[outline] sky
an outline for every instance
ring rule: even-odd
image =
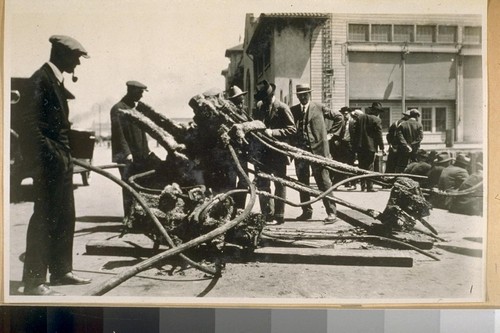
[[[187,103],[192,96],[214,87],[224,90],[224,79],[220,72],[227,67],[229,60],[224,56],[225,50],[243,42],[245,17],[246,13],[252,13],[257,17],[260,13],[279,12],[301,12],[428,13],[467,14],[482,13],[486,2],[482,0],[421,0],[417,1],[371,0],[311,0],[307,1],[251,0],[161,0],[5,0],[5,70],[6,82],[12,77],[28,77],[48,60],[50,49],[49,36],[56,34],[71,36],[80,41],[90,55],[89,59],[82,59],[75,72],[79,79],[77,83],[72,83],[68,74],[64,85],[77,97],[70,104],[70,119],[76,127],[87,128],[94,122],[109,120],[109,108],[124,95],[126,90],[125,81],[137,80],[147,85],[149,91],[144,94],[143,101],[171,118],[189,118],[193,113]]]

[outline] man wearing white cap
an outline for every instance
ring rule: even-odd
[[[22,111],[23,126],[19,131],[21,150],[33,170],[34,211],[28,225],[23,274],[24,295],[49,296],[59,296],[64,294],[55,291],[46,284],[47,271],[50,271],[50,285],[70,285],[91,283],[90,279],[79,277],[73,274],[73,240],[75,224],[75,212],[73,190],[73,170],[69,142],[70,123],[68,119],[69,109],[67,100],[75,98],[64,86],[64,72],[74,74],[75,67],[80,64],[80,57],[89,58],[88,53],[79,42],[68,36],[56,35],[49,38],[52,45],[49,61],[33,74],[31,79],[33,94],[30,106]]]

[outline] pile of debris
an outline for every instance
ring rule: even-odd
[[[250,178],[248,169],[242,167],[241,162],[253,164],[258,163],[258,147],[264,147],[297,159],[301,159],[339,173],[350,175],[348,179],[334,185],[324,193],[290,178],[281,178],[260,172],[254,176],[269,179],[296,190],[308,192],[318,200],[326,198],[379,222],[376,228],[339,212],[339,218],[365,231],[365,235],[324,235],[304,232],[300,233],[301,238],[319,238],[325,236],[345,242],[346,238],[379,241],[387,239],[401,247],[418,249],[393,235],[403,232],[420,232],[436,239],[437,232],[425,221],[431,207],[425,200],[417,182],[399,175],[374,173],[307,152],[274,139],[265,135],[263,122],[252,120],[247,114],[220,95],[201,94],[192,98],[189,103],[194,112],[193,123],[187,125],[174,122],[144,103],[140,103],[133,110],[120,110],[122,116],[129,119],[155,139],[167,152],[167,157],[151,171],[132,177],[129,185],[112,179],[131,192],[137,200],[129,217],[129,228],[146,234],[155,240],[155,247],[165,243],[171,249],[150,258],[89,293],[93,295],[101,295],[131,276],[170,256],[181,254],[186,250],[206,243],[221,251],[226,243],[230,243],[252,251],[257,248],[265,226],[264,219],[260,214],[251,212],[257,195],[273,196],[269,193],[257,191]],[[339,186],[349,181],[362,178],[371,178],[385,185],[394,185],[386,209],[381,213],[335,197],[332,193]],[[234,207],[234,195],[250,193],[244,210],[236,211]],[[180,255],[194,267],[215,275],[220,274],[220,268],[213,269],[196,263]],[[267,238],[284,239],[290,236],[267,229],[264,233]],[[244,179],[247,185],[247,189],[235,189],[236,177]],[[418,221],[431,232],[416,229]],[[109,177],[105,172],[95,167],[88,168]],[[300,204],[285,202],[296,207]]]

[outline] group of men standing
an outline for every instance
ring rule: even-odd
[[[297,85],[296,93],[300,103],[290,108],[285,104],[277,100],[274,94],[276,86],[265,80],[257,84],[257,92],[254,97],[257,103],[253,118],[262,121],[266,127],[265,133],[272,138],[292,144],[302,149],[324,157],[330,157],[329,138],[325,118],[330,120],[335,124],[329,129],[338,136],[343,126],[343,116],[338,112],[332,111],[319,104],[311,101],[311,90],[309,85]],[[319,190],[324,191],[331,187],[331,180],[328,170],[320,166],[311,164],[305,160],[295,159],[295,165],[298,181],[309,186],[311,171]],[[263,147],[258,158],[261,163],[257,164],[257,169],[263,172],[269,173],[282,178],[286,177],[286,170],[289,160],[287,156]],[[273,209],[272,200],[266,197],[261,197],[260,201],[262,212],[270,223],[284,224],[284,202],[280,200],[275,200]],[[296,218],[299,220],[307,220],[312,218],[312,208],[309,194],[301,192],[300,197],[303,213]],[[336,208],[334,202],[324,198],[323,202],[327,215],[325,222],[330,223],[336,221]],[[262,178],[257,178],[257,187],[261,190],[270,192],[270,181]],[[282,184],[275,182],[275,195],[286,200],[286,189]]]
[[[50,60],[32,75],[33,91],[33,104],[23,114],[24,128],[20,134],[23,155],[30,157],[33,164],[35,201],[34,212],[29,223],[23,277],[25,295],[62,295],[51,289],[46,282],[47,270],[51,273],[50,285],[89,284],[91,280],[73,274],[72,252],[75,217],[72,177],[73,168],[69,144],[68,99],[75,98],[64,86],[63,72],[73,73],[76,66],[80,64],[80,57],[88,58],[88,53],[79,42],[69,36],[53,36],[49,39],[52,45]],[[296,86],[296,94],[300,103],[290,107],[275,98],[275,85],[265,80],[258,83],[255,96],[256,106],[253,119],[262,121],[266,127],[265,132],[267,136],[286,142],[311,153],[353,165],[357,156],[360,169],[374,170],[375,153],[384,151],[380,114],[383,110],[381,104],[376,102],[365,112],[344,107],[339,111],[331,110],[311,100],[311,89],[309,85],[301,84]],[[128,180],[130,176],[142,171],[151,154],[148,146],[146,134],[119,114],[118,109],[134,109],[148,87],[137,81],[127,81],[127,94],[111,110],[113,161],[126,165],[120,171],[123,180]],[[403,118],[392,124],[387,135],[387,140],[390,146],[386,172],[404,172],[409,160],[415,159],[423,136],[422,125],[418,122],[419,110],[413,109],[403,113]],[[325,191],[332,186],[332,178],[328,169],[301,159],[294,160],[298,182],[309,185],[311,173],[320,191]],[[285,178],[289,160],[287,156],[263,146],[258,152],[256,171],[266,173]],[[275,183],[275,195],[283,200],[274,201],[265,195],[260,198],[261,211],[269,222],[280,224],[284,222],[286,191],[284,184]],[[300,192],[302,213],[297,220],[310,220],[313,214],[309,193]],[[322,199],[327,215],[324,223],[333,223],[336,219],[336,207],[334,201]],[[233,86],[229,98],[238,108],[243,108],[245,91]],[[270,192],[270,181],[258,176],[256,182],[259,190]],[[131,204],[131,198],[124,191],[124,209],[126,214]],[[370,181],[364,181],[361,186],[361,190],[376,191]],[[444,169],[443,174],[450,173]]]

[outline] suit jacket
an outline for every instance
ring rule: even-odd
[[[258,103],[257,107],[253,115],[255,120],[259,120],[263,122],[267,128],[272,130],[272,136],[281,141],[289,142],[294,137],[296,130],[293,116],[288,106],[280,101],[275,100],[267,110],[262,103]],[[288,164],[288,160],[287,156],[271,151],[265,147],[260,146],[254,149],[260,150],[258,153],[258,158],[263,159],[267,162],[271,162],[284,163]]]
[[[382,129],[381,120],[377,117],[373,115],[361,114],[356,121],[354,125],[353,138],[351,138],[353,146],[353,151],[358,152],[362,152],[369,151],[374,153],[377,152],[377,149],[384,150],[384,146],[382,134]]]
[[[400,119],[392,123],[389,128],[386,137],[387,141],[390,146],[396,145],[397,140],[396,133],[397,135],[397,130],[400,124],[405,121],[403,118]]]
[[[467,195],[455,197],[453,199],[449,210],[453,213],[457,213],[469,215],[482,215],[483,209],[483,186],[480,186],[474,193]],[[483,170],[478,170],[477,172],[470,175],[461,185],[458,190],[463,191],[468,189],[478,184],[483,181]]]
[[[321,156],[330,157],[330,149],[327,135],[328,131],[325,118],[331,122],[329,130],[339,141],[342,137],[344,126],[343,116],[337,111],[333,111],[320,104],[310,101],[306,115],[303,114],[301,104],[294,105],[291,109],[295,122],[295,126],[299,126],[299,122],[303,120],[305,123],[306,136],[308,140],[307,144],[313,153]],[[297,140],[301,140],[303,138],[297,138]]]
[[[450,165],[443,170],[440,177],[439,181],[438,188],[443,191],[452,190],[457,190],[462,184],[469,175],[466,169],[454,165]]]
[[[407,119],[409,120],[401,122],[396,131],[396,138],[394,144],[396,147],[403,146],[407,146],[405,145],[411,146],[414,150],[418,149],[423,138],[423,129],[422,125],[414,118]]]
[[[33,98],[27,107],[22,110],[22,123],[19,128],[20,145],[23,156],[33,168],[35,177],[58,174],[71,170],[73,166],[71,160],[69,140],[70,123],[68,119],[69,111],[67,100],[75,98],[57,79],[51,67],[46,63],[30,77],[31,86],[29,89],[32,93]]]
[[[150,152],[148,145],[146,133],[136,125],[118,113],[118,109],[131,109],[135,107],[128,102],[127,103],[123,97],[118,103],[113,106],[110,113],[111,119],[112,162],[124,162],[127,155],[132,154],[134,161],[138,161],[145,160],[148,156]]]

